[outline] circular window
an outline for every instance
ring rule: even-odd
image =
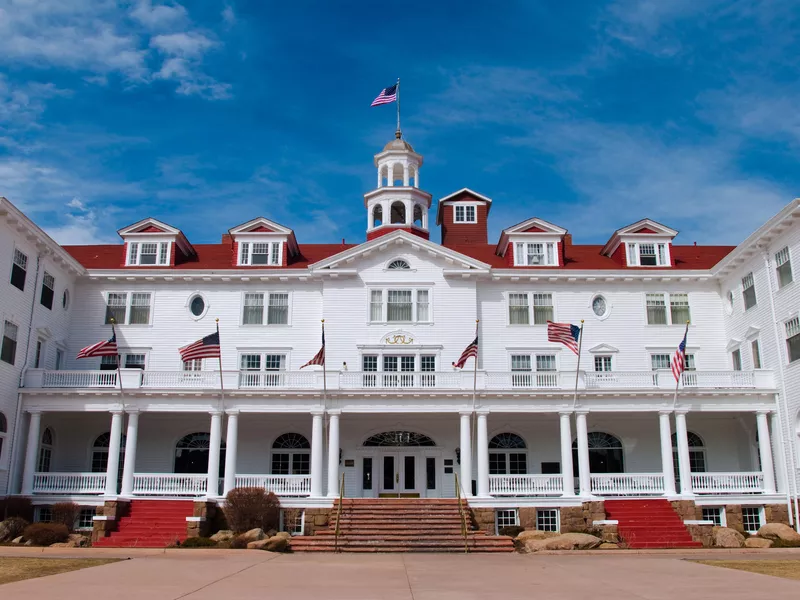
[[[598,318],[603,319],[607,317],[609,313],[610,307],[609,303],[604,296],[600,295],[596,295],[591,302],[591,307],[593,312]]]
[[[200,295],[194,295],[191,299],[189,303],[189,309],[191,313],[194,317],[198,318],[202,317],[205,313],[207,307],[204,298]]]
[[[69,307],[70,298],[68,290],[64,290],[62,297],[62,305],[63,309],[67,310]]]
[[[732,315],[733,311],[734,295],[732,291],[729,290],[727,293],[726,298],[725,308],[728,315]]]

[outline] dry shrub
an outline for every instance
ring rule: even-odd
[[[23,536],[26,541],[30,541],[34,546],[49,546],[55,543],[61,543],[66,541],[69,537],[69,530],[65,525],[53,523],[35,523],[26,527],[23,532]]]
[[[70,532],[72,532],[81,510],[78,504],[71,502],[62,502],[51,505],[52,517],[51,522],[57,524],[64,524]]]
[[[12,517],[5,520],[4,523],[7,529],[9,538],[14,539],[22,535],[25,528],[29,525],[28,521],[20,517]]]
[[[7,519],[11,517],[20,517],[28,521],[33,521],[33,508],[31,500],[27,498],[17,497],[8,497],[0,501],[0,520]]]
[[[279,523],[280,505],[278,497],[272,493],[266,493],[263,488],[253,487],[234,488],[226,495],[226,504],[224,511],[230,529],[236,533],[242,533],[255,528],[260,528],[264,530],[277,529]]]

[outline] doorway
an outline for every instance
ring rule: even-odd
[[[415,454],[401,452],[381,453],[380,465],[381,471],[380,478],[379,497],[388,498],[417,498],[421,496],[421,491],[419,487],[419,478],[417,472],[418,460]]]

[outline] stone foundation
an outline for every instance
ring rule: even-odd
[[[328,529],[330,520],[332,513],[332,509],[324,508],[306,508],[304,511],[304,535],[313,535],[318,531]]]
[[[686,525],[686,527],[694,541],[700,542],[705,547],[713,547],[713,526],[709,525]]]
[[[193,521],[187,521],[187,538],[198,537],[209,537],[212,533],[213,525],[217,516],[217,512],[221,510],[215,502],[199,501],[193,502],[193,517],[197,517],[201,520]]]
[[[671,501],[672,509],[679,515],[682,520],[702,520],[702,508],[696,505],[693,500],[679,500],[677,501]]]
[[[470,511],[472,514],[472,520],[476,528],[485,532],[489,535],[495,535],[495,509],[489,508],[471,508]],[[522,515],[524,510],[534,510],[532,509],[520,509],[520,522],[522,522]],[[534,529],[535,527],[535,514],[534,516]]]
[[[789,512],[786,504],[773,504],[769,505],[765,505],[765,518],[767,523],[780,523],[789,525]]]
[[[573,532],[586,532],[592,529],[594,521],[602,521],[606,519],[606,515],[603,501],[594,501],[590,502],[583,502],[580,507],[560,507],[560,529],[562,533]]]
[[[98,520],[93,521],[93,527],[91,537],[92,543],[110,535],[110,533],[117,530],[120,518],[124,516],[129,512],[130,506],[129,501],[117,500],[115,501],[106,501],[103,506],[98,506],[96,510],[96,515],[108,517],[110,520]]]

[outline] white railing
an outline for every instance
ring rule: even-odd
[[[38,472],[34,474],[33,493],[48,494],[101,494],[105,493],[106,473],[66,473]]]
[[[117,387],[117,371],[63,371],[59,370],[57,371],[44,371],[42,379],[42,387],[49,388],[84,388],[113,387]]]
[[[599,495],[655,495],[664,493],[664,482],[662,473],[619,473],[615,474],[591,474],[591,492]]]
[[[272,388],[291,389],[316,389],[317,374],[313,371],[302,371],[298,372],[278,371],[257,372],[253,371],[240,371],[239,376],[239,388],[254,389],[268,389]]]
[[[490,493],[493,496],[555,496],[563,494],[563,477],[559,475],[529,475],[489,475]]]
[[[750,371],[719,371],[715,372],[699,371],[685,371],[682,376],[684,387],[701,388],[719,388],[723,389],[738,388],[755,388],[754,372]]]
[[[366,390],[377,389],[461,389],[462,373],[451,371],[449,372],[342,372],[339,376],[339,384],[341,389],[362,389]]]
[[[486,389],[560,389],[560,372],[517,372],[487,372],[486,383]]]
[[[191,371],[169,372],[144,371],[142,375],[142,387],[149,388],[161,388],[163,389],[178,388],[218,389],[220,384],[220,377],[218,371]]]
[[[235,482],[236,487],[258,487],[263,488],[268,492],[272,492],[279,496],[310,496],[311,492],[311,475],[250,475],[244,474],[242,475],[236,475]]]
[[[134,473],[133,494],[138,495],[191,496],[205,496],[207,489],[207,474],[142,473]]]
[[[659,373],[653,371],[649,372],[645,371],[633,372],[586,372],[586,389],[650,389],[659,387]]]
[[[708,472],[704,473],[691,473],[692,490],[696,493],[701,494],[752,493],[759,493],[764,491],[762,472]]]

